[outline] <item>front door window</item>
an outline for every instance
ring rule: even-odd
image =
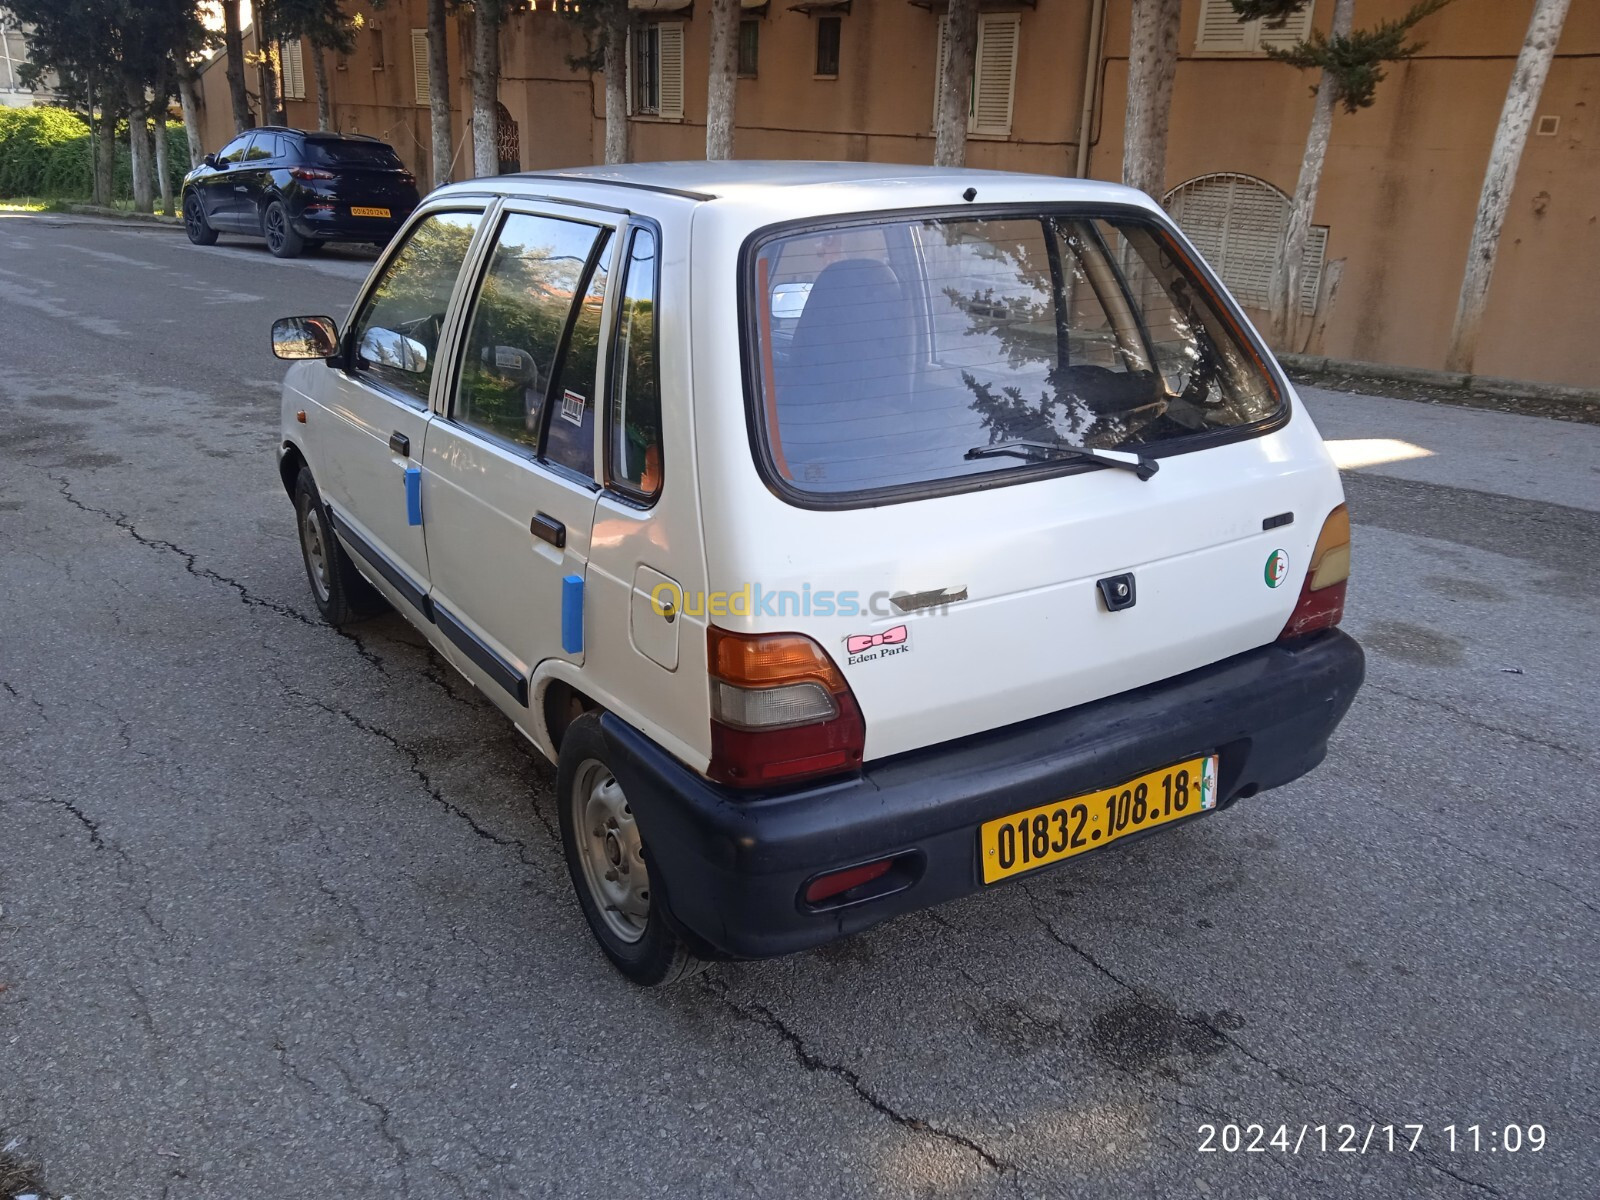
[[[443,323],[466,253],[483,214],[453,212],[431,214],[413,227],[404,245],[387,263],[383,273],[366,300],[351,330],[352,362],[362,378],[421,408],[427,405]]]

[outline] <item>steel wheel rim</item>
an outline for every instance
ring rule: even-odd
[[[611,772],[599,760],[587,759],[579,766],[569,800],[579,860],[589,893],[608,930],[623,943],[636,943],[644,936],[650,913],[650,882],[638,829],[629,803]]]
[[[274,206],[267,211],[267,240],[270,248],[275,250],[282,247],[284,239],[283,214],[278,207]]]
[[[300,526],[302,548],[313,588],[320,601],[326,602],[330,595],[328,550],[324,530],[315,504],[308,504],[301,517]]]

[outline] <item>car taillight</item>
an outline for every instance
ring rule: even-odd
[[[1348,507],[1342,503],[1329,514],[1319,535],[1299,598],[1289,620],[1280,634],[1280,640],[1336,626],[1342,618],[1351,563],[1351,537]]]
[[[290,173],[293,178],[303,181],[331,180],[335,178],[334,173],[325,170],[303,167],[297,167],[292,169]]]
[[[800,634],[738,634],[712,626],[708,628],[708,660],[711,690],[711,760],[706,773],[718,782],[740,787],[760,787],[860,769],[864,746],[864,722],[854,696],[834,662],[816,642]]]

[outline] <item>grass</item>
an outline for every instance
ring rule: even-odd
[[[19,1139],[4,1144],[0,1151],[0,1200],[13,1200],[15,1196],[32,1194],[42,1196],[46,1194],[38,1173],[38,1164],[20,1158],[14,1152],[20,1143]]]
[[[49,201],[32,197],[19,197],[15,198],[0,199],[0,212],[42,212],[59,205],[60,201]],[[0,1193],[2,1199],[5,1193]]]

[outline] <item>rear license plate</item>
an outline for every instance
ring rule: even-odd
[[[368,207],[352,206],[350,210],[352,216],[364,217],[390,218],[391,210],[386,207]]]
[[[1127,835],[1210,810],[1215,806],[1217,758],[1214,754],[1163,768],[1110,788],[1034,808],[983,824],[979,831],[984,884],[989,884],[1098,848]]]

